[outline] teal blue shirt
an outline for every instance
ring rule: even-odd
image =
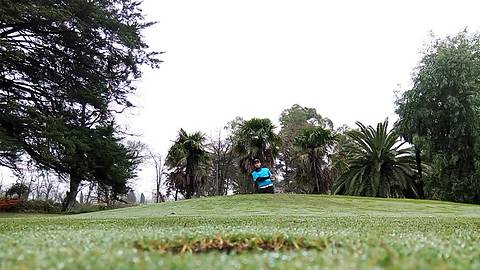
[[[257,170],[259,171],[255,170],[252,173],[252,178],[254,182],[257,181],[259,189],[260,188],[265,188],[271,186],[273,186],[273,183],[271,179],[272,174],[268,168],[264,167]]]

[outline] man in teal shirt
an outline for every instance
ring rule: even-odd
[[[258,159],[254,159],[254,165],[255,169],[252,173],[252,178],[253,180],[256,184],[258,193],[274,193],[274,189],[272,180],[273,176],[270,170],[266,167],[262,167],[261,161]]]

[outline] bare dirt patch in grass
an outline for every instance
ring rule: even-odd
[[[226,236],[218,235],[214,237],[181,238],[161,240],[143,240],[135,241],[134,245],[138,250],[147,251],[155,251],[165,254],[204,253],[214,251],[229,253],[251,252],[260,251],[279,251],[302,250],[323,250],[330,245],[334,245],[340,248],[340,243],[336,243],[323,239],[308,240],[302,237],[289,237],[282,235],[265,236],[245,235]]]

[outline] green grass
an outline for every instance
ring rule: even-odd
[[[67,216],[0,216],[0,269],[213,269],[419,269],[480,269],[480,206],[434,201],[380,199],[332,196],[276,195],[248,195],[206,198]],[[252,243],[253,239],[304,239],[310,243],[321,243],[312,249],[295,248],[291,250],[267,251],[256,248],[230,253],[215,251],[194,254],[187,252],[176,254],[159,252],[157,246],[138,248],[138,243],[172,246],[193,245],[217,238],[234,240],[240,243]]]

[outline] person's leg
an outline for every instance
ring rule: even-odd
[[[273,186],[269,186],[271,187],[261,188],[259,188],[258,193],[265,194],[269,193],[272,194],[274,193],[274,189]]]

